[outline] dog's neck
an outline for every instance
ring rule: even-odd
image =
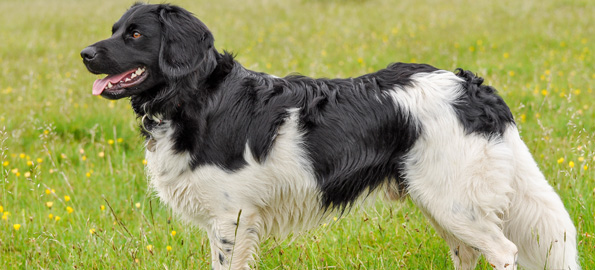
[[[197,115],[194,113],[189,113],[189,111],[197,112],[201,110],[209,95],[219,90],[221,84],[227,77],[236,63],[232,54],[225,52],[222,54],[217,53],[217,64],[211,73],[205,76],[197,74],[190,74],[183,78],[179,78],[159,85],[141,95],[132,96],[130,100],[133,110],[141,120],[141,131],[145,136],[149,137],[151,130],[165,120],[180,120],[189,115]]]

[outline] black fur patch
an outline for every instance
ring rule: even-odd
[[[433,72],[435,68],[425,65],[397,63],[375,73],[356,78],[342,79],[316,79],[300,76],[291,76],[284,78],[274,78],[270,76],[244,70],[238,65],[228,74],[226,79],[208,99],[203,111],[196,115],[196,122],[206,124],[201,130],[200,144],[195,150],[185,149],[193,154],[194,166],[205,164],[216,164],[231,171],[239,169],[246,164],[243,155],[247,141],[256,161],[264,161],[273,145],[276,133],[287,117],[289,109],[300,108],[300,120],[305,136],[304,140],[323,195],[324,207],[345,207],[365,191],[374,189],[386,179],[399,180],[401,158],[414,143],[420,131],[416,129],[417,124],[400,112],[386,92],[398,86],[407,86],[410,82],[410,76],[419,72]],[[177,145],[189,147],[188,136],[184,134]]]
[[[371,191],[387,179],[399,182],[400,186],[404,186],[400,178],[402,157],[414,143],[421,131],[416,128],[417,124],[397,107],[390,97],[385,94],[387,90],[394,91],[395,87],[409,85],[411,75],[421,72],[432,72],[438,70],[428,65],[397,63],[377,72],[352,79],[324,80],[315,80],[305,77],[297,78],[305,85],[314,85],[316,90],[325,93],[313,98],[304,111],[303,119],[306,131],[306,144],[313,162],[318,181],[323,193],[323,203],[325,207],[346,207],[366,190]]]
[[[484,79],[475,75],[470,71],[466,71],[459,68],[456,71],[456,75],[464,80],[463,86],[465,93],[458,99],[454,105],[455,110],[459,119],[467,133],[480,133],[490,138],[501,136],[504,132],[507,126],[514,123],[513,116],[509,108],[502,98],[497,93],[496,89],[490,86],[482,85]]]
[[[221,243],[224,245],[232,245],[236,244],[234,242],[229,240],[225,238],[221,238]]]
[[[225,262],[225,258],[223,254],[221,253],[219,253],[218,257],[220,265],[223,265]]]

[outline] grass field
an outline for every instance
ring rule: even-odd
[[[147,179],[144,172],[142,140],[137,131],[138,122],[125,100],[111,101],[91,96],[91,86],[96,77],[85,70],[79,55],[81,48],[110,35],[111,26],[132,3],[123,1],[33,0],[14,1],[2,0],[0,4],[0,238],[0,269],[208,269],[210,258],[206,234],[181,222],[147,190]],[[513,0],[491,1],[386,0],[196,1],[174,0],[200,17],[214,32],[217,49],[234,51],[246,67],[280,76],[295,72],[318,77],[351,77],[382,68],[392,62],[424,62],[449,71],[459,67],[475,71],[498,89],[512,109],[522,135],[549,181],[560,194],[577,227],[581,262],[584,269],[595,269],[595,92],[595,5],[589,0]],[[270,239],[261,245],[259,269],[452,269],[447,247],[411,202],[406,200],[401,203],[378,202],[364,209],[354,211],[290,241]],[[483,260],[478,269],[492,269]]]

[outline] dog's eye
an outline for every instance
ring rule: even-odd
[[[136,39],[137,38],[141,37],[141,35],[138,31],[134,31],[132,34],[132,37]]]

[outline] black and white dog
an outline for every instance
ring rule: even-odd
[[[387,193],[392,199],[406,194],[415,202],[450,246],[452,258],[457,269],[473,269],[481,253],[497,269],[517,269],[517,262],[528,269],[578,269],[575,227],[560,198],[545,179],[519,135],[509,108],[493,88],[482,84],[483,80],[468,71],[447,72],[428,65],[396,63],[374,73],[347,79],[314,79],[302,76],[276,77],[244,69],[228,52],[220,53],[214,48],[214,38],[206,26],[189,12],[176,6],[135,4],[113,26],[111,37],[85,48],[81,53],[87,68],[92,73],[109,75],[93,84],[93,94],[112,99],[130,97],[132,107],[141,120],[141,130],[146,138],[146,158],[152,186],[160,198],[183,219],[198,225],[209,233],[213,269],[244,269],[253,266],[260,241],[270,235],[282,236],[317,225],[333,212],[349,209],[355,202],[375,192]]]

